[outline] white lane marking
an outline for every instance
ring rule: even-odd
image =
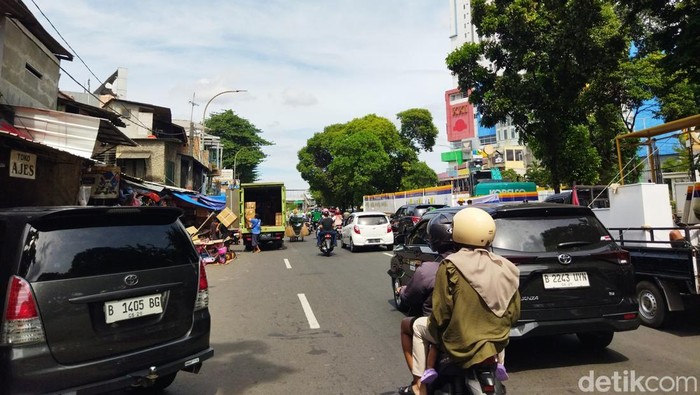
[[[292,269],[292,268],[288,259],[285,258],[284,261],[287,269]]]
[[[302,305],[303,309],[305,313],[311,329],[319,329],[320,326],[306,298],[305,294],[297,294],[298,297]]]
[[[383,254],[388,256],[392,257],[395,255],[391,253],[384,252]]]

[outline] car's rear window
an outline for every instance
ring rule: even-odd
[[[152,224],[146,225],[77,227],[68,229],[54,228],[46,230],[30,229],[25,244],[22,259],[22,267],[29,281],[44,281],[92,276],[189,264],[198,260],[195,250],[179,222],[169,224]]]
[[[594,216],[577,216],[575,217],[551,217],[541,218],[521,217],[496,219],[496,234],[493,244],[493,248],[516,251],[531,252],[551,252],[574,248],[586,248],[598,246],[602,243],[611,243],[607,232],[603,226]]]
[[[381,225],[389,223],[386,217],[386,216],[381,215],[371,216],[367,215],[369,216],[358,216],[357,220],[357,224],[360,225]]]
[[[421,216],[426,212],[439,208],[445,207],[445,205],[436,205],[432,206],[420,206],[415,208],[414,212],[414,216]]]

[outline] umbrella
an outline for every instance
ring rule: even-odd
[[[161,200],[160,196],[157,193],[153,192],[149,192],[142,194],[142,195],[147,197],[157,203]]]

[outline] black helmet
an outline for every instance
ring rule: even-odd
[[[454,249],[454,245],[452,233],[453,233],[453,214],[444,212],[435,216],[429,221],[426,229],[428,242],[432,250],[441,253]]]

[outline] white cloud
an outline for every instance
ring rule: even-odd
[[[296,172],[297,152],[313,134],[330,124],[341,123],[372,113],[396,122],[396,114],[409,108],[428,108],[444,141],[445,131],[444,91],[451,87],[452,81],[444,60],[450,50],[447,3],[431,0],[358,0],[351,2],[330,2],[323,0],[270,0],[208,1],[202,4],[176,0],[165,2],[129,2],[123,5],[87,0],[72,0],[68,8],[61,1],[35,0],[70,45],[100,79],[107,78],[118,66],[129,69],[128,99],[171,108],[174,118],[201,120],[206,103],[217,93],[227,90],[245,89],[249,92],[220,95],[209,103],[206,115],[231,109],[263,130],[263,137],[276,143],[264,151],[270,156],[260,167],[261,179],[282,179],[296,189],[307,185]],[[62,62],[64,69],[85,86],[90,79],[91,90],[100,84],[77,58],[72,62]],[[445,170],[438,152],[420,155],[437,172]],[[64,90],[82,90],[69,78],[63,75],[60,86]],[[47,30],[60,40],[31,2],[27,4]],[[192,108],[189,103],[194,93],[198,107]]]

